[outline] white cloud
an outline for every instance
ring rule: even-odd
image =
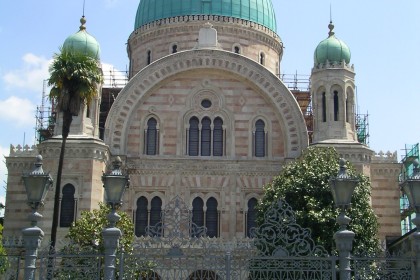
[[[23,65],[21,69],[18,69],[7,72],[1,77],[5,82],[7,88],[16,88],[16,87],[25,89],[41,93],[42,91],[43,80],[49,77],[48,69],[51,60],[48,60],[43,57],[37,56],[31,53],[27,53],[22,57]]]
[[[30,100],[26,99],[19,98],[14,96],[10,96],[5,100],[0,100],[0,119],[4,122],[8,122],[18,126],[33,125],[34,123],[34,118],[36,107]]]
[[[5,160],[4,156],[8,156],[10,151],[10,149],[9,148],[5,148],[1,146],[0,147],[0,202],[4,204],[5,202],[5,191],[7,176],[7,169],[5,164]],[[2,213],[0,213],[0,216],[2,216]]]

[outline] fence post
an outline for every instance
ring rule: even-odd
[[[25,259],[24,280],[34,280],[35,278],[36,262],[38,250],[44,235],[44,233],[37,225],[32,227],[28,228],[22,230],[23,237],[24,241],[25,251]]]
[[[104,273],[104,279],[107,280],[111,280],[115,279],[115,267],[116,253],[118,246],[119,242],[119,238],[122,236],[121,232],[118,228],[114,227],[109,227],[111,228],[106,228],[102,231],[103,239],[104,237],[105,255],[105,261],[104,266],[105,264]]]
[[[340,229],[334,234],[334,238],[339,255],[339,262],[340,280],[351,280],[351,274],[350,257],[352,249],[353,242],[355,235],[355,233],[349,230],[347,230],[347,226],[350,222],[350,218],[345,215],[344,212],[341,212],[337,219],[338,224],[340,225]]]
[[[229,249],[226,253],[226,280],[230,280],[231,272],[231,252]]]

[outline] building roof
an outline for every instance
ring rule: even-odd
[[[87,32],[85,26],[86,20],[84,16],[80,20],[81,23],[80,30],[74,34],[69,36],[64,42],[63,46],[63,50],[69,50],[78,52],[92,57],[99,60],[100,56],[100,46],[96,39]]]
[[[330,30],[328,38],[320,42],[317,47],[314,54],[314,61],[315,65],[319,64],[323,64],[328,61],[332,63],[340,63],[343,61],[348,64],[350,62],[351,54],[349,47],[342,41],[338,39],[333,31],[334,26],[330,21],[329,28]]]
[[[213,15],[233,17],[251,21],[262,25],[275,32],[277,31],[275,14],[271,0],[140,0],[136,16],[135,25],[135,29],[136,29],[148,23],[161,19],[178,16],[197,15]]]

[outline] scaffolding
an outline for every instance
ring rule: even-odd
[[[356,116],[356,121],[355,128],[356,126],[357,139],[359,143],[369,146],[369,121],[368,119],[369,115],[367,114],[361,114],[357,113]]]
[[[106,88],[122,88],[127,84],[129,79],[128,75],[128,71],[120,71],[110,67],[109,71],[105,71],[104,74],[104,82],[103,87]]]
[[[55,107],[53,102],[48,102],[46,95],[47,87],[47,80],[43,80],[43,87],[41,105],[37,106],[36,115],[36,125],[35,132],[37,142],[40,143],[52,137],[53,136],[56,117]],[[48,103],[48,106],[45,104]]]
[[[414,161],[420,159],[419,154],[419,143],[412,145],[405,145],[404,155],[401,161],[402,165],[402,169],[399,178],[399,183],[405,180],[413,175],[414,167]],[[415,227],[412,223],[412,219],[414,218],[414,212],[410,209],[409,204],[408,198],[405,194],[401,192],[400,197],[401,228],[403,235],[410,231]]]

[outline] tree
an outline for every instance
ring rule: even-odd
[[[98,94],[98,89],[103,81],[102,71],[97,60],[80,52],[63,49],[60,53],[55,55],[53,62],[49,68],[50,76],[48,80],[48,85],[52,87],[49,96],[50,99],[55,101],[57,105],[57,109],[63,114],[62,135],[62,142],[57,173],[56,185],[54,202],[53,221],[51,236],[51,247],[55,247],[59,208],[60,188],[66,142],[70,129],[73,117],[78,115],[82,104],[89,104],[94,97]]]
[[[286,165],[277,177],[269,184],[264,187],[264,194],[258,208],[257,222],[262,223],[264,214],[273,202],[281,198],[285,199],[295,212],[296,216],[296,222],[303,227],[311,229],[313,238],[316,244],[323,246],[329,253],[335,246],[333,234],[339,229],[335,219],[339,213],[335,208],[329,185],[329,179],[337,174],[339,167],[339,156],[334,148],[309,147],[301,157]],[[366,176],[356,173],[353,167],[347,162],[348,173],[357,177],[359,181],[352,198],[352,206],[348,213],[352,220],[348,228],[355,232],[354,251],[359,251],[367,253],[373,253],[377,251],[379,244],[377,237],[378,224],[377,219],[370,204],[370,181]]]
[[[0,275],[1,275],[7,271],[7,269],[10,265],[8,260],[7,253],[1,242],[0,245]],[[0,224],[0,241],[2,241],[3,233],[3,226],[4,225]],[[2,203],[2,205],[4,209],[4,205]]]
[[[103,203],[99,203],[100,208],[90,211],[83,211],[80,218],[70,227],[69,232],[66,236],[70,240],[72,245],[76,245],[81,249],[87,249],[103,253],[104,249],[104,245],[102,235],[102,231],[109,223],[107,217],[111,210],[109,206],[108,206]],[[131,252],[134,238],[134,226],[128,215],[124,212],[119,211],[118,215],[122,218],[116,223],[116,227],[120,229],[122,233],[122,237],[120,239],[121,248],[123,248],[125,252]]]

